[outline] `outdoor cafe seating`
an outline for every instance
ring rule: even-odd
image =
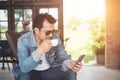
[[[13,54],[12,56],[11,51],[8,44],[7,40],[0,40],[0,63],[2,63],[2,69],[5,69],[5,63],[7,63],[8,69],[9,70],[10,70],[9,63],[13,63]]]
[[[18,62],[17,58],[18,60],[17,53],[17,40],[21,35],[25,33],[25,32],[18,33],[18,32],[11,31],[7,31],[6,34],[6,36],[7,40],[0,40],[0,63],[2,63],[2,69],[5,69],[5,63],[7,63],[8,68],[10,71],[9,63],[12,63],[13,64],[13,68]]]

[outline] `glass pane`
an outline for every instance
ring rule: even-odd
[[[40,10],[39,8],[39,13],[48,13],[49,11],[49,9],[47,8],[41,8]]]
[[[25,21],[29,21],[29,24],[27,24],[27,27],[28,25],[31,31],[31,27],[30,26],[32,26],[32,9],[15,9],[15,21],[16,31],[19,32],[24,30],[23,26],[22,21],[27,22]]]
[[[58,8],[40,8],[39,11],[39,13],[48,13],[52,15],[57,21],[58,19]],[[58,20],[55,24],[55,30],[58,30]]]
[[[7,20],[8,20],[8,18],[7,14],[8,14],[7,10],[0,10],[0,21]]]
[[[23,30],[22,28],[22,24],[21,21],[15,21],[16,26],[15,24],[16,27],[16,31],[19,32]]]
[[[32,20],[32,9],[24,9],[24,19],[27,19]]]
[[[0,22],[0,28],[7,28],[8,26],[8,22]]]
[[[25,27],[22,23],[21,21],[17,21],[15,22],[16,26],[16,31],[19,32],[24,31],[24,27]],[[32,28],[32,21],[29,21],[31,22],[27,25],[29,28],[30,31]]]
[[[8,29],[8,22],[0,22],[0,31],[1,35],[0,33],[0,39],[6,39],[5,34],[5,33]]]
[[[54,17],[57,19],[58,19],[58,9],[56,8],[49,8],[49,13]]]
[[[39,13],[47,13],[51,14],[54,18],[58,19],[58,8],[40,8],[39,11]]]
[[[28,20],[32,20],[32,9],[15,9],[15,20],[22,20],[27,19]]]
[[[1,9],[0,12],[0,16],[1,14],[0,19],[0,39],[6,39],[5,34],[5,33],[8,29],[8,18],[7,14],[8,16],[8,11],[6,10]]]

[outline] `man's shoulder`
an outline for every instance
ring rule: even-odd
[[[29,40],[33,34],[32,31],[24,33],[21,37],[20,35],[20,38],[17,40]]]

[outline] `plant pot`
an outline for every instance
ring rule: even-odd
[[[102,49],[98,49],[96,53],[96,60],[97,64],[105,64],[105,48],[100,48]]]

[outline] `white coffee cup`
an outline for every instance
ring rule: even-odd
[[[58,39],[53,39],[52,38],[51,43],[53,47],[58,45]]]

